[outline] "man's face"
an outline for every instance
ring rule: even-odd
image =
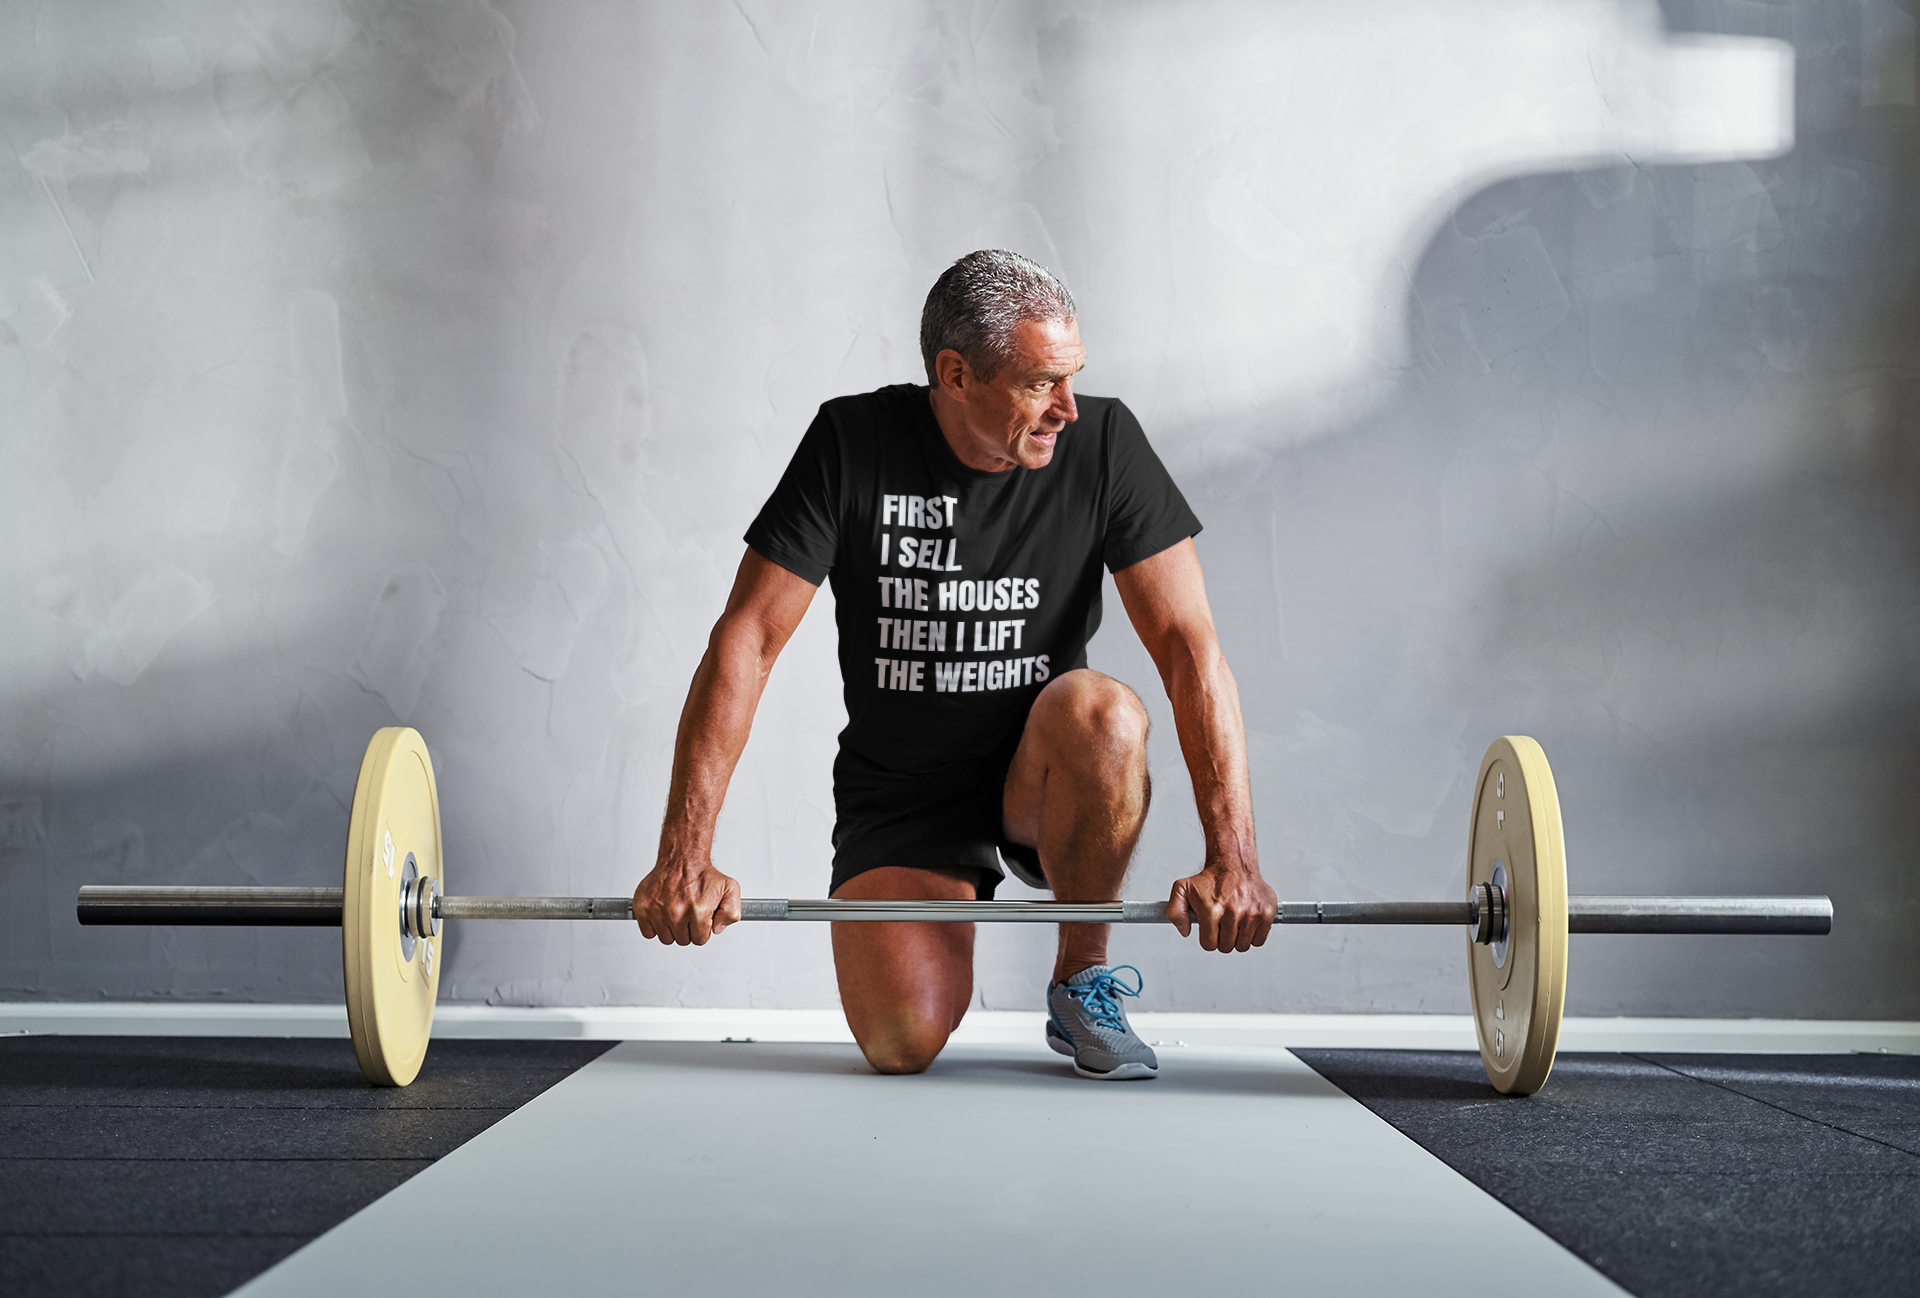
[[[1043,468],[1050,462],[1058,435],[1078,416],[1072,393],[1072,377],[1084,366],[1084,354],[1076,324],[1070,321],[1023,321],[1012,335],[1017,355],[989,380],[980,381],[969,376],[965,383],[964,419],[971,455],[961,457],[968,462],[991,461],[996,470]]]

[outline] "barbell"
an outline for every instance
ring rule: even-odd
[[[631,920],[631,897],[498,897],[446,895],[439,801],[430,755],[420,734],[409,728],[389,727],[376,732],[362,761],[350,815],[343,888],[82,886],[76,912],[81,924],[303,925],[341,927],[349,1030],[363,1075],[376,1086],[406,1086],[417,1076],[429,1041],[440,973],[437,946],[445,920]],[[1466,897],[1452,902],[1280,902],[1276,924],[1463,925],[1468,933],[1470,990],[1482,1061],[1491,1084],[1504,1094],[1529,1095],[1543,1086],[1555,1058],[1565,991],[1568,934],[1827,934],[1833,907],[1825,896],[1715,897],[1568,896],[1560,808],[1553,776],[1538,742],[1511,735],[1493,741],[1481,764],[1470,824]],[[742,921],[901,921],[1166,924],[1166,902],[1029,902],[743,899]]]

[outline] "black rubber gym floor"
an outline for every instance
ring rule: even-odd
[[[1561,1054],[1543,1091],[1525,1100],[1500,1097],[1487,1086],[1477,1055],[1471,1053],[1300,1049],[1293,1052],[1341,1089],[1635,1295],[1920,1294],[1920,1057],[1903,1055]]]
[[[347,1040],[27,1036],[0,1039],[0,1293],[13,1298],[94,1295],[223,1295],[354,1213],[610,1048],[609,1042],[444,1040],[432,1042],[420,1079],[405,1089],[374,1089],[364,1083]]]

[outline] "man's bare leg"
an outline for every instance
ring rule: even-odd
[[[970,923],[836,922],[830,926],[840,992],[847,1020],[868,1062],[880,1073],[919,1073],[931,1064],[963,1017],[971,1001],[974,925]],[[837,898],[900,900],[974,900],[976,889],[973,870],[942,871],[883,866],[855,876],[832,893]]]
[[[1149,716],[1136,694],[1121,682],[1091,669],[1078,669],[1056,678],[1037,697],[1007,776],[1003,805],[1006,834],[1014,841],[1036,848],[1055,898],[1068,901],[1109,901],[1119,899],[1124,876],[1144,823],[1150,794],[1145,751]],[[1083,969],[1107,963],[1108,925],[1061,924],[1053,981],[1063,983]]]
[[[1064,900],[1116,900],[1147,811],[1146,710],[1130,688],[1100,673],[1083,669],[1064,674],[1042,690],[1031,711],[1004,788],[1003,813],[1009,838],[1037,848],[1054,895]],[[972,1000],[973,924],[844,922],[832,924],[834,953],[843,1006],[850,1026],[871,1066],[883,1073],[922,1072],[942,1049]],[[834,892],[835,897],[892,900],[971,899],[977,894],[971,872],[884,867],[857,875]],[[1083,969],[1106,962],[1106,925],[1061,924],[1054,980],[1060,983]]]

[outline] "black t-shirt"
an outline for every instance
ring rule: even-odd
[[[1076,397],[1080,417],[1060,434],[1047,467],[992,473],[968,468],[953,454],[937,424],[924,385],[898,385],[825,403],[745,539],[756,552],[815,585],[830,577],[836,601],[840,660],[848,722],[840,737],[841,753],[871,771],[913,776],[990,756],[1018,736],[1033,700],[1050,678],[1086,664],[1086,646],[1102,620],[1101,564],[1116,572],[1195,535],[1201,527],[1129,410],[1116,398]]]

